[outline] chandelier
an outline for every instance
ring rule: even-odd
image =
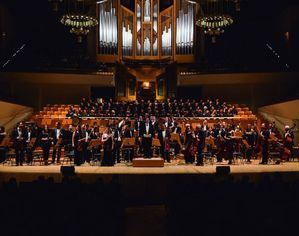
[[[98,25],[98,21],[92,16],[85,14],[84,4],[84,0],[74,0],[72,5],[70,0],[68,2],[68,11],[69,13],[63,15],[61,19],[61,23],[66,26],[70,28],[69,32],[77,36],[78,42],[82,42],[82,37],[86,35],[91,31],[89,30],[97,25]],[[70,13],[72,9],[71,9],[73,5],[75,10],[72,12],[74,13]]]
[[[220,35],[224,33],[226,28],[230,26],[235,22],[232,16],[233,10],[237,9],[237,3],[239,4],[240,0],[200,0],[195,3],[198,4],[200,8],[199,16],[196,22],[196,25],[202,28],[204,33],[207,35],[212,36],[212,41],[215,42],[215,37]]]
[[[224,33],[224,28],[225,28],[233,24],[234,20],[233,19],[230,15],[211,15],[209,16],[204,16],[199,18],[196,23],[198,26],[203,28],[204,29],[204,33],[212,36],[215,35],[219,35],[223,33]]]

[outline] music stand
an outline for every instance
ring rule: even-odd
[[[160,150],[161,144],[159,139],[157,138],[153,138],[152,143],[152,147],[153,151],[158,150],[158,156],[160,156]]]
[[[123,157],[123,152],[127,150],[132,150],[133,152],[133,160],[135,155],[134,152],[135,154],[135,147],[136,147],[135,143],[135,139],[134,137],[132,138],[125,138],[122,140],[121,151]]]

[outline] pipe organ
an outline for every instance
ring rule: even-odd
[[[176,54],[181,55],[186,55],[193,54],[194,40],[194,23],[195,25],[194,19],[195,15],[193,5],[195,4],[190,4],[186,6],[184,6],[181,2],[179,5],[178,3],[176,23],[177,28],[176,35]]]
[[[116,9],[117,5],[117,1],[115,0],[109,0],[104,4],[99,4],[99,10],[98,8],[99,16],[99,53],[102,54],[112,55],[117,54],[118,46],[118,28],[117,11]]]
[[[99,20],[97,48],[97,56],[99,61],[106,62],[111,62],[120,61],[124,59],[137,60],[158,60],[166,58],[179,62],[194,62],[195,14],[195,5],[185,0],[177,0],[169,1],[169,5],[162,4],[163,0],[107,0],[97,5],[97,12]]]
[[[123,8],[122,11],[122,39],[121,43],[122,47],[122,55],[125,57],[134,55],[133,54],[133,23],[134,17],[132,12],[125,8]]]

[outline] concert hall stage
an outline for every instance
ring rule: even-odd
[[[83,181],[93,181],[99,178],[108,179],[115,175],[122,176],[129,176],[133,177],[137,175],[142,176],[147,175],[154,176],[178,176],[182,175],[187,176],[195,176],[212,175],[216,174],[216,167],[221,166],[227,166],[226,163],[222,163],[215,165],[206,165],[202,167],[200,166],[176,164],[172,163],[170,164],[166,163],[164,167],[139,168],[124,164],[118,164],[113,167],[90,166],[88,165],[77,167],[75,167],[75,174]],[[2,165],[0,168],[0,182],[7,181],[11,178],[15,178],[19,181],[31,181],[36,179],[40,176],[53,177],[55,181],[61,181],[62,177],[59,165],[39,166],[10,166]],[[255,176],[263,174],[279,173],[286,174],[292,174],[299,175],[299,162],[288,162],[277,165],[273,164],[269,165],[259,165],[257,160],[250,164],[245,164],[231,165],[230,168],[231,174],[235,176],[242,176],[246,175],[251,176]]]

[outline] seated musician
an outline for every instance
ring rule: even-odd
[[[146,158],[151,158],[152,156],[151,145],[152,147],[152,140],[154,136],[154,128],[151,123],[149,118],[147,116],[145,123],[143,124],[142,133],[142,140],[144,156]]]
[[[52,162],[53,165],[55,162],[56,157],[57,159],[57,164],[59,164],[60,163],[61,151],[63,144],[62,140],[63,140],[64,131],[61,127],[61,123],[60,122],[56,122],[56,126],[52,134],[53,144]]]

